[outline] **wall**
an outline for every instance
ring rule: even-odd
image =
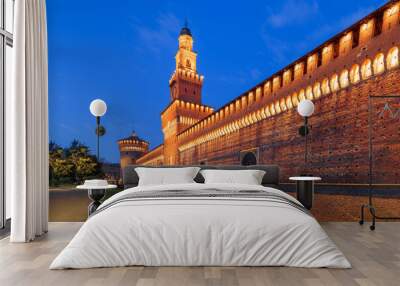
[[[368,95],[400,94],[400,70],[396,69],[362,82],[357,85],[333,93],[328,96],[314,100],[316,110],[310,121],[312,128],[310,143],[310,149],[309,164],[311,173],[318,174],[324,178],[324,182],[345,183],[368,183]],[[301,173],[304,167],[304,139],[298,135],[298,128],[303,123],[295,108],[266,119],[227,135],[218,138],[181,152],[181,164],[197,164],[206,159],[208,164],[240,164],[240,151],[245,149],[258,148],[259,154],[259,163],[266,164],[278,164],[281,169],[281,181],[287,182],[289,176]],[[377,155],[397,160],[400,165],[400,149],[400,143],[392,142],[390,147],[387,143],[377,147],[374,151]],[[399,171],[390,165],[386,170],[377,170],[376,175],[381,179],[384,175],[387,181],[393,183],[400,183]],[[383,132],[396,134],[399,128],[397,124],[386,124]],[[384,152],[385,148],[389,148],[389,152]]]

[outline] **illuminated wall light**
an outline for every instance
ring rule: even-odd
[[[337,74],[333,74],[330,80],[330,87],[332,92],[338,91],[339,89],[339,85],[338,76]]]
[[[286,101],[286,105],[288,109],[294,108],[293,107],[291,96],[287,96]]]
[[[323,95],[326,95],[330,93],[329,79],[328,78],[324,78],[322,82],[322,83],[321,87]]]
[[[238,111],[240,110],[240,100],[239,99],[235,101],[235,110]]]
[[[373,64],[373,71],[375,75],[383,73],[385,70],[385,62],[384,55],[383,53],[379,53],[375,58]]]
[[[291,81],[291,70],[286,70],[283,74],[283,84],[286,85],[290,83]]]
[[[252,119],[251,114],[250,114],[246,116],[246,121],[248,127],[250,124],[253,124],[253,117]]]
[[[254,97],[253,92],[249,92],[248,97],[248,103],[249,105],[253,103],[254,101]]]
[[[298,94],[298,99],[300,103],[301,101],[306,99],[305,97],[305,93],[304,89],[301,89]]]
[[[349,32],[343,36],[340,40],[339,47],[339,52],[340,54],[344,54],[348,52],[352,47],[352,32]]]
[[[268,118],[269,116],[270,118],[271,114],[270,109],[268,105],[264,108],[264,112]]]
[[[244,117],[243,120],[243,127],[247,127],[248,125],[247,117]]]
[[[322,54],[329,54],[330,53],[332,49],[332,45],[331,44],[329,45],[324,47],[322,51]]]
[[[274,92],[278,90],[279,89],[281,84],[281,80],[279,76],[277,76],[273,78],[273,85],[272,87]]]
[[[258,119],[256,115],[256,112],[253,112],[251,118],[252,116],[253,123],[255,123],[259,120]]]
[[[260,121],[265,118],[263,116],[262,114],[262,110],[259,110],[256,112],[257,120]]]
[[[292,99],[292,103],[294,107],[297,107],[299,102],[297,93],[295,92],[294,92],[291,97]]]
[[[246,108],[247,104],[247,97],[245,96],[243,96],[241,100],[242,108]]]
[[[286,111],[287,109],[286,105],[285,100],[283,97],[280,101],[280,107],[282,111]]]
[[[321,92],[320,83],[318,82],[317,81],[314,85],[313,90],[314,98],[318,99],[319,98],[321,97]]]
[[[276,101],[275,104],[275,110],[276,114],[279,114],[281,111],[280,104],[279,106],[279,101]]]
[[[269,106],[269,111],[271,114],[271,116],[274,116],[275,114],[275,107],[273,103],[272,102]]]
[[[246,126],[250,125],[252,122],[251,121],[251,117],[252,116],[249,115],[245,116],[245,118]]]
[[[363,80],[364,80],[372,76],[372,64],[370,59],[366,59],[361,66],[361,76]]]
[[[397,5],[399,4],[395,5],[389,8],[389,10],[388,8],[386,12],[388,16],[392,16],[396,14],[399,10],[399,5]]]
[[[253,123],[251,114],[249,114],[246,116],[247,124],[247,125],[251,125]]]
[[[311,72],[314,71],[317,66],[317,55],[315,54],[312,55],[307,58],[307,72]]]
[[[271,85],[269,81],[265,83],[264,86],[264,96],[268,96],[270,94],[271,90]]]
[[[258,87],[256,90],[256,101],[258,102],[261,98],[261,87]]]
[[[257,122],[258,120],[256,114],[256,112],[252,112],[251,116],[250,116],[252,120],[252,122],[253,124]]]
[[[235,104],[233,103],[231,103],[229,108],[230,109],[226,111],[227,115],[229,114],[233,114],[235,110]]]
[[[324,47],[322,50],[322,64],[326,64],[330,62],[333,58],[333,46],[332,44],[328,44],[330,45]]]
[[[389,70],[395,68],[399,66],[399,48],[397,47],[392,47],[389,51],[387,57],[387,67]]]
[[[266,115],[265,110],[263,107],[260,111],[261,118],[263,119],[267,118],[267,113]]]
[[[359,82],[360,80],[360,70],[359,65],[355,64],[354,64],[351,69],[350,72],[350,82],[353,84],[355,84]]]
[[[303,76],[304,72],[304,63],[297,63],[294,68],[294,77],[295,79],[299,79]]]
[[[384,13],[382,28],[382,29],[384,32],[388,30],[393,26],[397,24],[398,24],[399,16],[399,4],[396,4],[386,10]]]
[[[349,74],[347,69],[346,69],[342,71],[340,75],[340,87],[342,88],[346,88],[349,84]]]
[[[310,100],[313,100],[314,98],[312,88],[313,87],[309,86],[306,88],[306,98]]]

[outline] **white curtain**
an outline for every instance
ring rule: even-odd
[[[11,188],[11,231],[10,242],[26,242],[30,241],[46,232],[48,228],[48,76],[46,10],[45,0],[15,0],[14,41],[14,50],[13,92],[10,98],[6,98],[9,102],[10,109],[6,111],[6,167],[9,168],[6,174],[7,186]]]

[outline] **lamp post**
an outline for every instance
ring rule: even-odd
[[[308,143],[307,136],[310,132],[308,123],[308,119],[314,112],[315,108],[313,103],[311,100],[305,99],[307,100],[302,100],[299,104],[297,108],[298,113],[304,118],[304,125],[299,128],[299,133],[300,135],[305,137],[305,154],[304,158],[305,162],[305,171],[307,171],[307,167]]]
[[[99,141],[100,137],[104,135],[105,133],[105,129],[104,127],[100,125],[100,118],[105,114],[107,110],[107,106],[105,102],[103,100],[99,99],[94,99],[90,104],[90,111],[92,115],[96,117],[96,125],[97,145],[97,160],[100,161]]]

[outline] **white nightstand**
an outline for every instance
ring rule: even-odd
[[[89,197],[92,201],[88,207],[88,216],[90,216],[99,207],[101,203],[100,201],[105,195],[107,189],[114,189],[118,187],[115,185],[111,185],[105,180],[86,180],[83,185],[79,185],[75,188],[80,189],[85,189],[88,191],[88,195]]]

